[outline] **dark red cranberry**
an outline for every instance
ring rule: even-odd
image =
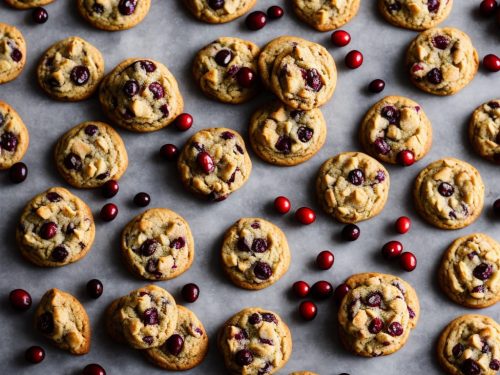
[[[490,278],[493,273],[493,269],[492,266],[486,263],[482,263],[480,264],[474,268],[473,272],[473,276],[478,279],[484,281]]]
[[[367,306],[374,307],[378,307],[381,305],[382,299],[382,295],[378,292],[372,292],[366,296],[364,302]]]
[[[299,313],[302,318],[307,321],[311,321],[312,320],[316,317],[317,313],[317,306],[311,301],[303,301],[299,306]]]
[[[337,30],[333,32],[331,36],[331,40],[334,45],[338,47],[343,47],[349,44],[351,40],[351,37],[349,33],[343,30]]]
[[[257,30],[261,29],[266,25],[267,21],[267,17],[265,13],[261,11],[254,11],[248,15],[245,21],[247,28],[251,30]]]
[[[441,70],[438,68],[433,68],[427,73],[426,77],[429,82],[433,84],[438,84],[442,82],[443,78]]]
[[[434,13],[436,13],[438,10],[440,6],[440,0],[428,0],[428,8],[429,12]]]
[[[326,299],[332,296],[334,291],[332,285],[328,281],[322,280],[313,284],[311,291],[314,297],[321,300],[322,299]]]
[[[37,329],[42,333],[47,335],[52,333],[54,329],[54,324],[53,317],[51,313],[46,312],[39,316],[37,320]]]
[[[390,152],[391,149],[389,145],[384,138],[380,138],[380,137],[374,141],[373,145],[375,149],[379,154],[386,155]]]
[[[195,302],[198,298],[200,293],[199,288],[196,284],[192,283],[189,283],[184,285],[181,292],[183,299],[187,302],[191,303]]]
[[[483,65],[487,70],[492,72],[496,72],[500,71],[500,58],[497,56],[493,54],[487,54],[483,59]]]
[[[381,112],[381,116],[389,121],[390,124],[398,124],[400,120],[400,111],[396,108],[393,106],[386,106],[382,108]]]
[[[96,125],[90,124],[91,125],[87,125],[84,130],[85,134],[91,137],[97,134],[98,132],[98,127]]]
[[[25,357],[26,361],[31,363],[33,364],[37,364],[43,361],[45,357],[45,352],[43,348],[39,346],[32,346],[27,349],[25,353]]]
[[[197,158],[197,162],[199,166],[204,172],[204,173],[208,174],[214,171],[215,167],[214,162],[212,158],[208,152],[204,151],[203,151],[198,154]]]
[[[317,70],[313,68],[314,69],[309,69],[303,74],[304,78],[306,81],[306,85],[316,92],[319,92],[323,86],[323,82],[321,76]]]
[[[51,202],[58,202],[62,200],[62,198],[58,193],[54,192],[50,192],[46,194],[46,198]]]
[[[86,66],[78,65],[80,66],[75,66],[71,71],[70,76],[71,80],[75,85],[80,86],[81,86],[87,83],[90,77],[90,73],[88,68]]]
[[[225,0],[208,0],[208,3],[209,7],[215,10],[218,10],[222,8],[225,4]]]
[[[45,240],[48,240],[56,236],[58,228],[55,222],[47,222],[42,225],[39,232],[40,237]]]
[[[414,254],[410,252],[405,252],[403,253],[402,253],[399,260],[400,264],[400,265],[405,271],[409,272],[413,271],[416,267],[417,263],[417,260]]]
[[[383,91],[385,87],[385,81],[384,81],[381,79],[374,79],[376,80],[371,81],[368,87],[369,91],[373,93],[379,93]]]
[[[148,257],[154,254],[159,246],[159,242],[153,239],[146,239],[141,245],[139,251],[140,249],[140,254],[143,256]]]
[[[156,308],[152,307],[145,310],[143,314],[143,321],[145,325],[155,325],[159,324],[159,316],[158,311]]]
[[[11,291],[9,295],[9,299],[11,306],[15,309],[20,311],[24,311],[29,309],[32,303],[32,299],[29,293],[26,291],[22,289],[16,289]]]
[[[500,199],[497,199],[493,204],[493,213],[496,215],[494,216],[500,217]]]
[[[398,241],[390,241],[385,244],[382,248],[382,255],[387,259],[393,259],[399,257],[403,251],[403,245]]]
[[[233,58],[233,55],[231,51],[227,49],[222,49],[216,54],[214,58],[216,62],[219,66],[226,67],[228,66],[230,62]]]
[[[140,88],[138,82],[135,80],[131,79],[126,82],[123,87],[123,91],[127,97],[131,98],[138,94]]]
[[[222,133],[221,136],[222,139],[227,140],[233,139],[235,138],[235,134],[229,131],[226,131]]]
[[[301,142],[305,143],[311,140],[313,136],[314,133],[313,129],[309,128],[310,127],[301,126],[297,131],[298,138]]]
[[[485,291],[484,285],[481,285],[477,286],[473,288],[472,287],[471,293],[484,293]]]
[[[82,375],[106,375],[106,372],[103,367],[98,364],[88,364],[83,370]]]
[[[261,280],[265,280],[269,279],[272,275],[272,269],[270,265],[264,262],[257,261],[255,265],[253,270],[254,274],[257,278]]]
[[[460,343],[457,343],[452,349],[452,353],[455,358],[458,358],[463,354],[464,350],[464,346]]]
[[[109,204],[104,205],[101,210],[100,213],[100,218],[104,221],[108,222],[114,220],[118,214],[118,208],[115,204],[111,203],[107,203]]]
[[[168,161],[173,161],[177,160],[179,154],[179,150],[178,149],[175,145],[171,144],[164,144],[160,149],[160,156],[164,159]]]
[[[257,313],[253,313],[249,318],[248,320],[250,324],[255,325],[261,322],[262,320],[261,315]]]
[[[495,10],[496,10],[498,5],[496,1],[497,0],[483,0],[480,4],[479,10],[481,15],[485,16],[483,17],[488,17],[494,14]]]
[[[401,2],[397,0],[394,3],[390,4],[387,5],[388,10],[392,12],[400,11],[402,8]]]
[[[383,321],[379,318],[374,318],[369,324],[368,329],[370,333],[375,334],[379,333],[383,328]]]
[[[292,141],[291,138],[285,135],[279,137],[275,145],[275,148],[279,151],[286,154],[290,153],[291,149],[291,145]]]
[[[266,240],[262,238],[256,238],[258,239],[254,239],[252,243],[251,250],[255,253],[263,253],[268,250],[268,245]]]
[[[388,330],[388,333],[392,336],[396,336],[394,337],[400,336],[402,335],[404,331],[402,325],[398,322],[394,322],[390,324],[387,330]]]
[[[278,196],[274,201],[274,206],[277,211],[282,214],[285,214],[289,212],[291,208],[291,204],[288,198],[287,198],[283,196]]]
[[[73,153],[69,153],[64,159],[64,165],[67,169],[71,170],[80,171],[82,168],[82,162],[81,157]]]
[[[397,219],[395,223],[395,228],[398,233],[403,234],[407,233],[411,228],[411,220],[409,217],[403,216]]]
[[[92,10],[94,13],[101,14],[104,12],[104,6],[102,4],[94,3],[92,7]]]
[[[140,61],[140,65],[146,72],[150,73],[155,71],[156,70],[156,66],[152,61],[146,60],[142,60]]]
[[[121,14],[127,16],[132,14],[135,12],[137,4],[137,0],[120,0],[119,4],[118,5],[118,9]]]
[[[275,315],[271,313],[262,312],[262,318],[264,321],[276,324],[278,324],[278,321]]]
[[[242,349],[237,352],[235,356],[235,360],[237,364],[238,365],[242,367],[251,364],[253,361],[253,355],[250,350],[246,349]]]
[[[18,49],[16,48],[15,47],[11,53],[11,57],[13,60],[13,61],[17,62],[21,61],[21,60],[23,56],[22,52]]]
[[[53,260],[55,262],[61,263],[65,261],[69,254],[65,247],[61,245],[54,248],[51,254],[51,260]]]
[[[251,88],[254,84],[256,79],[256,75],[254,71],[251,69],[247,67],[242,67],[238,72],[236,75],[236,79],[237,79],[239,85],[245,88]]]
[[[363,57],[362,53],[356,50],[353,50],[348,53],[345,58],[345,63],[348,68],[352,69],[356,69],[358,68],[362,65],[363,61]]]
[[[327,270],[331,268],[333,266],[334,262],[334,254],[329,251],[325,250],[321,252],[317,255],[316,262],[317,267],[321,269],[322,270]]]
[[[149,205],[151,201],[150,195],[144,192],[140,192],[135,195],[133,201],[136,206],[141,207],[145,207]]]
[[[101,281],[97,279],[91,279],[86,285],[87,294],[92,298],[95,299],[99,298],[102,295],[103,291],[103,285]]]
[[[470,358],[469,358],[462,362],[460,366],[461,371],[466,375],[480,375],[482,372],[480,367],[478,363],[472,359]]]
[[[496,359],[492,359],[489,365],[490,369],[498,371],[499,369],[500,371],[500,360]]]
[[[118,193],[119,189],[119,185],[117,181],[115,180],[109,180],[103,184],[102,189],[102,194],[105,198],[109,198],[113,197]]]
[[[269,19],[273,20],[281,18],[284,14],[284,9],[279,6],[275,5],[273,6],[272,6],[267,9],[267,15],[269,18]]]
[[[183,248],[185,245],[185,240],[183,237],[179,237],[171,241],[170,246],[170,247],[178,250],[179,249]]]
[[[159,99],[163,98],[164,96],[165,95],[163,86],[158,82],[153,82],[148,86],[149,90],[152,94],[154,99],[158,100]]]
[[[432,40],[432,44],[437,48],[443,50],[447,48],[450,42],[450,39],[447,37],[443,35],[436,35]]]
[[[193,123],[193,118],[190,114],[186,113],[181,113],[176,119],[174,123],[174,124],[179,131],[186,131],[192,127]]]
[[[12,152],[16,150],[18,143],[18,139],[12,132],[8,131],[1,135],[1,148],[2,148],[7,151]]]
[[[175,356],[177,356],[181,353],[184,346],[184,339],[178,334],[173,334],[173,335],[169,337],[166,343],[166,347],[169,353]]]
[[[339,305],[350,290],[350,288],[347,284],[343,283],[337,286],[334,292],[334,298]]]
[[[444,197],[450,197],[454,192],[454,187],[450,184],[446,182],[442,182],[438,187],[438,192]]]
[[[296,296],[300,298],[304,298],[309,294],[310,290],[310,286],[304,281],[298,281],[293,284],[292,288],[293,292]]]
[[[311,224],[316,220],[316,216],[315,212],[311,209],[307,207],[300,207],[295,213],[295,219],[302,224],[307,225]]]
[[[33,9],[32,14],[32,18],[34,22],[38,24],[42,24],[46,22],[47,21],[49,16],[47,11],[43,8],[41,7],[37,7]]]
[[[363,184],[365,180],[364,172],[360,169],[353,169],[355,170],[351,170],[348,175],[348,181],[352,184],[356,186],[359,186]]]
[[[357,225],[353,224],[346,224],[342,230],[341,234],[342,238],[346,241],[354,241],[358,239],[360,235],[360,229]]]
[[[13,164],[9,170],[9,178],[11,182],[16,183],[20,183],[26,180],[28,173],[28,169],[26,165],[22,162],[18,162],[14,164]]]

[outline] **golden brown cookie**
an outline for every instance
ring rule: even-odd
[[[187,7],[196,18],[204,22],[216,24],[229,22],[241,16],[252,8],[255,4],[257,0],[183,0]]]
[[[8,169],[14,164],[20,161],[24,157],[29,145],[29,135],[28,130],[18,113],[7,103],[0,101],[0,170]]]
[[[24,38],[20,31],[15,27],[4,23],[0,23],[0,84],[6,83],[15,79],[21,74],[26,62],[26,43]]]
[[[151,5],[151,0],[77,0],[77,8],[82,17],[90,24],[96,28],[108,31],[116,31],[128,29],[134,27],[144,19],[148,13]]]
[[[336,29],[347,23],[356,16],[360,5],[360,0],[350,0],[346,1],[330,0],[293,0],[292,4],[295,13],[300,19],[319,31],[328,31]]]
[[[469,139],[475,151],[482,157],[497,164],[500,164],[500,99],[492,100],[479,106],[473,113],[468,128]]]
[[[33,8],[46,5],[53,2],[55,0],[5,0],[5,3],[14,8],[22,10],[25,9]]]

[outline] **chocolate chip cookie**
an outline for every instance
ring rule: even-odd
[[[221,251],[221,258],[224,271],[233,283],[242,288],[255,290],[265,288],[275,283],[287,272],[291,259],[290,251],[285,234],[275,224],[259,218],[241,218],[226,231]]]
[[[290,329],[277,314],[271,311],[259,308],[245,308],[225,322],[218,335],[218,347],[223,356],[226,367],[232,374],[246,374],[250,375],[265,374],[273,374],[280,370],[289,360],[292,350],[292,339]]]
[[[470,121],[468,131],[470,140],[475,151],[482,157],[497,164],[500,164],[500,99],[492,100],[479,106],[474,112]]]
[[[91,329],[89,319],[84,307],[75,297],[68,293],[55,288],[49,290],[43,295],[35,313],[35,328],[58,347],[75,355],[82,355],[86,354],[90,351],[91,339]]]
[[[15,79],[21,74],[26,62],[26,43],[24,38],[20,31],[15,27],[4,23],[0,23],[0,84],[6,83]]]
[[[0,101],[0,170],[8,169],[14,164],[18,162],[24,157],[29,145],[29,135],[28,130],[21,118],[18,114],[11,106],[4,102]]]
[[[257,0],[184,0],[184,2],[187,7],[196,18],[204,22],[216,24],[229,22],[241,16],[251,9],[255,4]]]
[[[16,9],[27,9],[41,6],[46,5],[53,2],[55,0],[5,0],[5,3],[12,7]]]
[[[141,22],[145,18],[149,11],[152,0],[77,0],[77,8],[82,17],[89,23],[96,28],[108,31],[117,31],[132,28]]]
[[[446,158],[432,163],[422,170],[416,179],[413,192],[416,208],[423,218],[431,224],[442,229],[458,229],[468,226],[478,218],[481,213],[484,202],[484,184],[478,171],[471,165],[463,161],[452,158]]]
[[[349,22],[358,12],[360,4],[360,0],[351,0],[347,1],[343,0],[294,0],[292,2],[294,11],[300,19],[319,31],[328,31],[336,29]]]
[[[54,187],[36,196],[27,204],[22,213],[16,233],[17,242],[23,257],[38,266],[49,267],[63,266],[77,261],[84,257],[91,248],[95,234],[95,226],[91,210],[82,200],[63,188],[59,187]]]

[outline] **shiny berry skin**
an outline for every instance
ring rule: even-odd
[[[9,172],[9,178],[11,182],[16,183],[20,183],[26,180],[28,173],[28,169],[25,163],[21,162],[17,162],[10,167]]]
[[[500,218],[500,199],[497,199],[493,204],[493,212],[496,217]]]
[[[267,17],[265,13],[261,11],[254,11],[248,15],[245,21],[247,28],[251,30],[257,30],[261,29],[266,25],[267,21]]]
[[[169,353],[175,356],[178,356],[181,352],[184,346],[184,339],[178,334],[172,334],[174,335],[170,336],[166,342],[166,347]]]
[[[332,252],[325,250],[321,252],[317,256],[316,260],[316,264],[319,269],[323,270],[327,270],[331,268],[333,266],[334,262],[334,256]]]
[[[289,212],[291,208],[291,204],[288,198],[287,198],[283,196],[278,196],[274,201],[274,206],[276,210],[277,211],[281,214],[285,214]]]
[[[393,259],[399,257],[403,251],[403,245],[398,241],[390,241],[383,245],[382,250],[382,255],[387,259]]]
[[[135,195],[133,201],[136,206],[141,207],[145,207],[149,205],[151,201],[150,195],[144,192],[140,192]]]
[[[488,17],[494,14],[495,10],[496,10],[498,5],[496,1],[497,0],[483,0],[480,4],[479,10],[481,15],[485,17]]]
[[[315,303],[311,301],[303,301],[299,306],[299,313],[302,318],[307,321],[311,321],[312,320],[316,317],[317,313],[317,307]]]
[[[483,65],[488,71],[492,72],[496,72],[500,71],[500,58],[497,56],[493,54],[487,54],[483,59]]]
[[[273,6],[272,6],[267,9],[267,15],[269,18],[269,19],[273,20],[281,18],[284,14],[284,9],[279,6],[275,5]]]
[[[352,69],[356,69],[360,67],[362,65],[363,61],[363,57],[362,53],[356,50],[351,50],[345,57],[345,64],[348,68]]]
[[[25,311],[29,309],[32,303],[32,299],[29,293],[26,291],[22,289],[15,289],[11,291],[9,295],[9,299],[11,306],[15,309],[19,311]]]
[[[323,280],[316,282],[311,288],[312,295],[317,299],[322,300],[322,299],[326,299],[332,296],[334,292],[332,285],[328,282]]]
[[[106,372],[103,367],[97,364],[90,364],[86,366],[85,367],[82,372],[82,375],[106,375]]]
[[[43,361],[45,357],[45,351],[42,347],[38,346],[31,346],[31,347],[27,349],[25,353],[25,360],[33,364],[37,364]]]
[[[311,209],[307,207],[300,207],[295,213],[295,219],[301,223],[305,225],[307,225],[311,224],[315,221],[316,217],[316,216],[315,212]]]
[[[405,271],[409,272],[413,271],[416,267],[417,263],[417,259],[413,253],[409,252],[404,252],[400,257],[399,261],[400,263],[401,269],[402,267]]]
[[[333,32],[331,36],[331,40],[334,45],[338,47],[343,47],[349,44],[351,40],[351,36],[350,35],[347,31],[341,30],[337,30]]]
[[[196,284],[193,283],[189,283],[184,285],[181,292],[183,299],[187,302],[192,303],[196,301],[198,299],[200,291],[199,288]]]
[[[343,240],[348,241],[354,241],[358,239],[360,235],[360,229],[357,225],[353,224],[346,224],[342,230],[341,235]]]
[[[33,9],[32,16],[33,22],[38,23],[36,24],[41,24],[45,23],[48,19],[49,16],[47,11],[43,8],[42,7],[38,7]]]
[[[101,210],[100,213],[100,218],[104,221],[108,222],[114,220],[118,214],[118,208],[115,204],[111,203],[107,203],[109,204],[104,205]]]
[[[167,161],[174,161],[178,159],[179,153],[178,147],[172,144],[164,144],[160,149],[160,157],[166,160]]]
[[[209,153],[205,151],[201,151],[198,155],[197,158],[197,162],[201,169],[207,174],[208,174],[214,171],[215,167],[213,160]]]
[[[243,349],[236,352],[235,357],[235,361],[240,367],[246,366],[252,363],[254,359],[251,351],[247,349]]]
[[[403,150],[398,153],[396,159],[397,157],[397,162],[401,165],[407,167],[407,166],[411,166],[415,161],[415,157],[413,152],[408,150]]]
[[[58,229],[57,225],[53,222],[47,222],[42,225],[39,232],[40,237],[45,240],[48,240],[56,236]]]
[[[93,279],[89,281],[88,282],[86,286],[87,293],[91,298],[96,299],[100,297],[102,295],[103,291],[103,285],[101,281],[97,279]]]
[[[339,304],[340,306],[340,304],[344,298],[350,290],[350,288],[347,284],[343,283],[337,286],[334,292],[334,298],[338,305]]]
[[[368,88],[370,92],[375,93],[379,93],[383,91],[385,87],[385,82],[381,79],[376,79],[372,81],[371,81]]]
[[[410,218],[405,216],[402,216],[398,218],[395,223],[395,228],[398,233],[403,234],[407,233],[411,228],[411,220]]]
[[[192,127],[193,123],[193,118],[190,114],[186,113],[182,113],[175,119],[174,124],[177,130],[182,131],[186,131]]]
[[[304,281],[298,281],[293,284],[292,288],[293,292],[296,296],[300,298],[304,298],[308,295],[310,291],[310,287],[309,284]]]
[[[102,185],[102,193],[103,197],[107,198],[111,198],[115,196],[118,193],[119,189],[119,185],[117,181],[115,180],[108,180],[107,182]]]
[[[241,67],[243,68],[239,69],[237,75],[236,73],[236,78],[237,80],[239,85],[245,88],[251,88],[256,80],[256,76],[255,72],[251,69],[247,67]]]

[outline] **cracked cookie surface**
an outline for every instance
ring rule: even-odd
[[[252,8],[255,4],[257,0],[217,0],[219,1],[211,0],[184,0],[184,2],[187,7],[196,18],[207,23],[224,23],[229,22],[241,16]]]
[[[0,101],[0,170],[8,169],[14,164],[20,161],[27,151],[29,144],[29,135],[28,130],[18,113],[7,103]]]
[[[132,28],[141,22],[145,18],[149,11],[151,4],[151,0],[77,0],[77,8],[81,16],[89,23],[96,28],[108,31],[117,31]]]
[[[349,22],[358,12],[360,4],[360,0],[293,0],[293,7],[294,11],[299,18],[310,25],[318,31],[328,31],[336,29]]]
[[[38,7],[51,3],[55,0],[5,0],[5,3],[12,7],[16,9],[26,9]]]
[[[15,79],[21,74],[26,62],[26,43],[24,38],[20,31],[15,27],[4,23],[0,23],[0,84],[6,83]]]
[[[412,30],[422,31],[434,27],[446,19],[450,13],[453,5],[453,0],[378,0],[378,7],[380,12],[388,22],[396,26]]]
[[[500,164],[500,99],[496,99],[483,104],[474,111],[470,121],[468,131],[470,140],[474,149],[480,156],[497,164]]]

